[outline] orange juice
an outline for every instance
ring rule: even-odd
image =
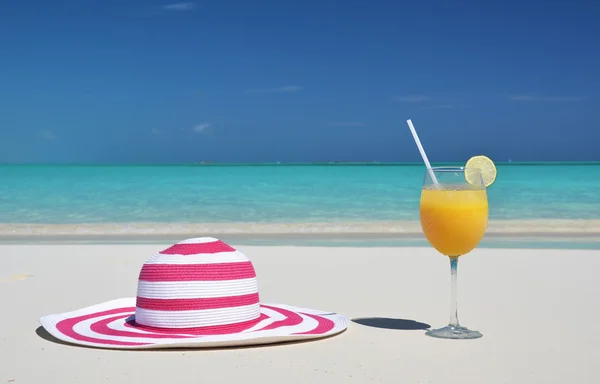
[[[475,248],[483,237],[487,227],[488,217],[488,203],[486,190],[463,189],[441,186],[437,189],[435,185],[427,187],[422,190],[420,205],[420,215],[421,225],[425,236],[432,246],[439,252],[447,256],[462,256]]]

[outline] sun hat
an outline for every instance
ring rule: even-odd
[[[151,349],[185,347],[190,348],[221,347],[266,344],[327,337],[340,333],[348,327],[349,321],[345,316],[334,313],[279,304],[265,304],[260,301],[255,270],[250,260],[242,253],[218,239],[206,237],[183,240],[152,256],[143,264],[138,278],[137,297],[113,300],[70,312],[45,316],[40,319],[42,325],[54,338],[73,344],[112,349]]]

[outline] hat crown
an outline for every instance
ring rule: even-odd
[[[260,317],[260,305],[256,275],[253,265],[247,257],[232,247],[215,238],[205,237],[184,240],[160,252],[147,260],[141,269],[138,281],[135,316],[135,323],[147,327],[177,329],[230,326],[255,321]]]

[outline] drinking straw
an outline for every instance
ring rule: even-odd
[[[409,120],[408,118],[407,123],[410,129],[419,151],[427,168],[429,172],[433,182],[437,185],[438,183],[429,161],[421,143],[416,131],[410,118]]]

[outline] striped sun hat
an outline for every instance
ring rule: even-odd
[[[264,304],[260,302],[257,280],[253,265],[242,253],[221,241],[214,238],[205,237],[184,240],[154,255],[144,263],[138,278],[137,297],[114,300],[66,313],[45,316],[40,319],[42,326],[57,339],[74,344],[115,349],[145,349],[187,347],[215,347],[251,345],[320,338],[337,334],[345,330],[349,322],[347,318],[338,314],[277,304]]]

